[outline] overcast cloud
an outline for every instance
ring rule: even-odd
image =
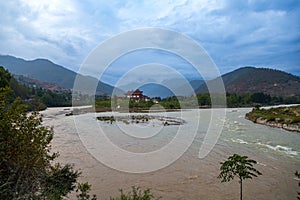
[[[11,55],[27,59],[46,58],[58,64],[77,71],[85,59],[94,48],[105,40],[110,38],[122,32],[145,27],[159,27],[179,32],[193,39],[203,46],[214,61],[222,74],[243,66],[253,66],[274,68],[286,71],[300,76],[300,29],[299,25],[300,13],[300,0],[294,0],[211,0],[207,1],[201,0],[194,1],[190,0],[166,1],[159,0],[135,1],[108,1],[90,0],[86,1],[56,0],[49,1],[31,0],[14,0],[10,1],[0,1],[1,10],[0,17],[0,54]],[[162,63],[173,65],[172,61],[177,60],[169,58],[170,63]],[[153,52],[153,55],[161,55],[161,52]],[[146,55],[152,58],[148,51]],[[127,65],[131,61],[127,59]],[[108,75],[113,77],[113,73]]]

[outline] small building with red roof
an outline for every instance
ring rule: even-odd
[[[143,96],[143,91],[142,91],[138,89],[134,90],[131,90],[127,92],[123,95],[125,95],[125,98],[129,98],[136,101],[148,101],[151,99],[148,96],[144,95]]]

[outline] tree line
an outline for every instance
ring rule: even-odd
[[[300,96],[284,97],[273,97],[267,94],[262,93],[246,94],[234,94],[226,93],[226,101],[227,107],[233,108],[234,107],[254,107],[258,105],[263,106],[271,105],[290,104],[300,104]],[[166,109],[170,109],[193,108],[210,108],[212,105],[211,97],[209,93],[203,94],[197,94],[196,98],[197,102],[193,101],[194,97],[175,96],[163,98],[157,97],[151,98],[157,100],[159,105],[160,105]],[[120,100],[110,99],[96,98],[95,103],[96,110],[110,110],[116,108],[117,106],[129,108],[131,110],[145,110],[150,109],[153,105],[158,104],[153,101],[139,101],[127,99],[128,100]],[[220,99],[224,98],[220,96]],[[197,105],[194,104],[197,103]]]

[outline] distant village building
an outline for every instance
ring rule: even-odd
[[[151,99],[147,96],[143,95],[143,91],[142,91],[138,89],[137,88],[134,92],[133,90],[127,92],[126,94],[125,92],[125,98],[129,98],[136,101],[148,101]]]

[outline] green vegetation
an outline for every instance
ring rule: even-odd
[[[129,192],[126,194],[125,195],[122,189],[120,189],[120,193],[121,193],[119,198],[112,198],[111,196],[110,200],[149,200],[154,199],[154,198],[153,194],[152,194],[150,189],[142,190],[138,187],[133,186],[132,188],[132,192]],[[158,197],[157,199],[159,199]]]
[[[91,189],[91,184],[90,186],[87,182],[85,183],[78,183],[77,187],[76,192],[80,192],[80,193],[76,195],[77,199],[78,200],[95,200],[97,199],[96,195],[91,196],[89,193],[89,192]]]
[[[240,185],[240,200],[242,200],[242,189],[243,189],[242,185],[242,181],[246,179],[252,179],[252,177],[257,177],[257,175],[261,175],[261,172],[260,172],[253,167],[253,165],[257,163],[255,160],[248,159],[248,157],[246,156],[241,156],[237,154],[233,154],[235,155],[229,157],[227,161],[223,162],[221,162],[220,173],[218,177],[219,178],[221,179],[221,182],[228,182],[234,179],[235,176],[238,176]]]
[[[265,105],[270,105],[289,104],[295,104],[300,103],[300,96],[286,97],[279,97],[273,96],[273,97],[267,94],[261,93],[255,93],[251,94],[227,94],[227,101],[228,107],[242,107],[246,106]]]
[[[62,91],[56,91],[58,92],[43,89],[41,88],[31,88],[31,92],[32,96],[40,101],[48,107],[60,107],[71,106],[72,104],[72,95],[70,92]]]
[[[130,100],[129,103],[129,109],[132,110],[138,111],[139,110],[145,110],[150,109],[151,106],[155,104],[151,101],[141,101],[137,102],[133,100]]]
[[[114,110],[123,111],[128,112],[126,111],[133,112],[144,112],[148,110],[153,106],[156,104],[152,101],[137,101],[129,99],[117,99],[117,100],[113,98],[113,100],[110,99],[96,98],[95,103],[95,110],[98,112],[109,111]],[[172,110],[176,109],[180,109],[179,100],[178,102],[177,97],[168,97],[170,98],[163,99],[158,103],[166,109]],[[116,107],[120,106],[119,107],[119,108]]]
[[[117,99],[117,101],[114,97],[111,101],[110,99],[105,99],[97,98],[95,102],[95,110],[99,112],[104,111],[109,111],[113,110],[134,112],[147,112],[152,106],[159,105],[165,109],[166,110],[171,111],[183,108],[197,108],[197,106],[193,99],[189,97],[175,96],[171,97],[169,97],[162,99],[156,97],[152,99],[155,99],[160,101],[158,103],[154,103],[152,100],[148,101],[138,101],[130,99]]]
[[[295,104],[300,103],[300,96],[286,97],[285,98],[281,97],[271,97],[270,95],[262,93],[244,94],[227,93],[226,95],[227,107],[251,107],[257,105],[269,105],[290,104]],[[210,96],[207,92],[206,94],[198,94],[197,96],[200,107],[201,106],[206,107],[204,106],[210,107],[211,105]]]
[[[70,164],[62,165],[54,161],[58,157],[58,153],[52,153],[50,144],[54,134],[53,129],[49,127],[42,125],[42,117],[38,112],[27,113],[27,105],[21,103],[20,97],[11,102],[9,98],[13,91],[9,86],[11,77],[7,71],[1,72],[0,87],[0,199],[51,199],[59,200],[66,196],[76,188],[76,182],[81,172],[74,170]]]
[[[252,107],[258,105],[268,105],[291,104],[295,104],[300,103],[300,97],[295,96],[291,97],[272,97],[269,95],[263,93],[245,94],[231,94],[227,93],[226,96],[227,107]],[[135,112],[144,112],[149,110],[153,106],[157,104],[150,101],[138,101],[126,99],[117,99],[113,98],[113,100],[110,99],[96,98],[95,105],[95,110],[98,112],[109,111],[113,110]],[[190,108],[211,108],[211,97],[209,93],[204,94],[197,94],[197,101],[199,102],[194,102],[191,97],[175,96],[162,99],[156,98],[154,99],[159,99],[158,105],[162,106],[165,110],[170,111],[179,109]],[[222,97],[214,96],[216,102],[218,102],[218,99],[222,99]],[[116,107],[119,106],[119,109]]]
[[[2,67],[0,65],[0,73],[1,85],[6,84],[10,87],[9,93],[7,98],[8,102],[12,103],[15,99],[19,97],[22,103],[27,105],[27,109],[30,111],[34,111],[46,109],[46,107],[52,107],[71,106],[72,104],[72,96],[71,92],[63,91],[56,91],[58,92],[43,89],[41,88],[33,88],[35,87],[30,88],[24,85],[20,85],[12,76],[9,72]],[[5,83],[5,79],[10,81],[7,83]]]
[[[131,112],[142,112],[151,108],[154,104],[152,101],[138,101],[126,99],[117,99],[117,100],[113,98],[113,99],[96,98],[95,103],[95,108],[96,112],[102,112],[115,110],[122,111],[127,111],[129,110]],[[116,109],[119,105],[120,109]]]
[[[180,97],[172,96],[174,97],[169,97],[162,99],[160,103],[158,103],[166,109],[179,109],[181,108],[180,103],[183,99],[177,99]],[[181,98],[183,98],[182,96]]]
[[[209,93],[204,93],[206,94],[199,94],[197,95],[198,103],[200,107],[210,107],[211,105],[211,99]]]
[[[273,122],[285,124],[295,124],[300,123],[300,106],[293,106],[291,107],[282,107],[266,109],[261,108],[257,107],[255,108],[250,112],[246,114],[246,118],[256,123],[258,119],[265,120],[268,122]]]
[[[111,102],[112,103],[110,99],[100,98],[96,98],[95,101],[95,110],[98,112],[112,111],[112,106]]]

